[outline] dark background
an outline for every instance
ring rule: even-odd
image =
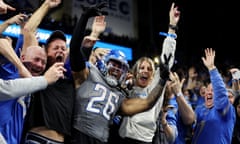
[[[216,50],[216,64],[220,67],[226,68],[232,65],[238,67],[240,58],[238,53],[239,45],[239,20],[240,16],[239,7],[236,3],[236,1],[197,0],[137,0],[137,4],[138,10],[137,10],[139,34],[138,39],[111,35],[101,37],[102,40],[108,42],[122,45],[130,47],[133,49],[133,61],[129,62],[132,64],[141,56],[148,56],[153,57],[159,54],[160,56],[162,44],[164,37],[157,34],[161,31],[166,33],[168,29],[169,12],[172,2],[175,2],[181,12],[181,18],[178,25],[179,29],[177,32],[178,36],[177,40],[176,65],[180,66],[201,65],[201,57],[204,53],[204,48],[211,47]],[[5,0],[20,10],[25,11],[29,8],[33,10],[40,6],[42,0]],[[65,19],[59,22],[52,22],[48,16],[40,26],[42,28],[53,29],[57,27],[67,33],[71,33],[74,27],[73,26],[66,25]],[[11,13],[7,16],[1,15],[2,19],[13,14]]]
[[[211,47],[216,50],[216,64],[222,67],[229,67],[230,65],[239,66],[239,61],[240,59],[238,51],[239,46],[238,41],[239,43],[239,21],[238,23],[239,15],[239,7],[236,2],[228,1],[221,1],[203,0],[199,1],[183,0],[178,0],[174,2],[178,5],[181,12],[181,18],[179,22],[179,28],[178,32],[176,58],[179,64],[184,65],[201,64],[201,57],[204,53],[204,48]],[[142,15],[147,15],[142,17],[149,17],[149,20],[140,20],[147,23],[140,23],[140,39],[147,41],[151,45],[156,46],[157,52],[159,45],[161,48],[162,41],[162,37],[158,35],[158,31],[167,31],[168,21],[168,13],[171,6],[172,1],[166,0],[158,0],[154,1],[148,1],[148,9],[149,13],[147,14],[143,11],[146,7],[146,1],[141,1],[139,4],[139,9],[140,19]],[[150,40],[145,37],[146,34],[152,35]],[[148,29],[144,29],[144,25],[148,25],[150,27]]]

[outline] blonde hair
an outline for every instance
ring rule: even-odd
[[[140,65],[145,61],[150,64],[151,67],[153,71],[152,76],[153,77],[155,73],[155,67],[154,63],[152,59],[148,57],[141,57],[141,58],[137,60],[132,69],[132,72],[134,76],[135,79],[136,77],[136,76],[139,71]]]

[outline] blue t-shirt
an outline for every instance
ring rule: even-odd
[[[19,97],[21,98],[17,98],[5,101],[0,101],[0,141],[4,141],[8,144],[16,144],[20,143],[20,140],[22,135],[22,131],[23,127],[24,117],[26,113],[26,107],[25,98],[27,97]],[[1,64],[0,71],[1,74],[0,77],[1,78],[5,80],[19,78],[18,70],[17,69],[12,63],[8,61],[5,57],[1,56],[0,59]],[[15,51],[19,56],[20,54],[20,48],[23,42],[23,35],[20,35],[18,39]]]

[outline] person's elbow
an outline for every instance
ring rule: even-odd
[[[186,117],[184,118],[186,119],[183,119],[184,124],[187,125],[191,125],[195,122],[196,116],[195,118],[195,114],[190,114]]]

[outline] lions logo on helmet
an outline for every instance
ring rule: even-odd
[[[105,77],[106,80],[109,85],[114,86],[121,85],[123,81],[124,81],[129,68],[128,62],[125,55],[122,51],[118,50],[112,50],[102,59],[104,60],[98,60],[97,62],[97,66],[100,71]]]

